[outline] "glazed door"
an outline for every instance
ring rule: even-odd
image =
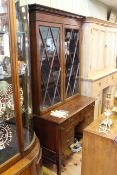
[[[75,95],[78,94],[79,90],[79,40],[80,34],[79,36],[79,31],[78,27],[70,26],[66,25],[65,27],[64,25],[64,60],[65,58],[64,63],[65,61],[64,73],[65,77],[64,75],[64,94],[65,92],[64,96],[65,100],[67,98]]]
[[[13,67],[13,58],[13,54],[11,54],[11,50],[10,39],[11,35],[10,31],[11,27],[9,24],[10,16],[10,8],[9,1],[5,0],[1,0],[0,3],[0,165],[6,161],[7,160],[11,158],[19,152],[18,139],[16,121],[16,114],[15,109],[17,108],[15,103],[13,102],[15,101],[14,92],[15,90],[13,84],[14,81],[12,69]],[[22,103],[22,98],[21,101]]]
[[[17,0],[16,4],[15,2],[16,16],[17,25],[16,27],[17,31],[16,33],[17,39],[16,37],[17,42],[17,46],[18,64],[18,68],[19,82],[19,86],[20,102],[21,114],[22,132],[23,138],[22,138],[24,143],[23,144],[25,150],[26,148],[32,141],[34,134],[32,123],[32,110],[31,91],[31,87],[30,89],[31,84],[30,79],[31,81],[30,74],[30,62],[29,43],[29,35],[28,16],[28,8],[29,7],[25,6],[20,7],[20,2],[21,1]]]
[[[10,0],[0,0],[0,168],[5,166],[7,168],[19,158],[24,155],[23,153],[29,146],[33,139],[34,133],[32,127],[32,115],[31,96],[30,79],[29,46],[28,20],[28,11],[26,7],[20,7],[20,1]],[[6,161],[10,162],[6,166]],[[3,169],[0,169],[0,174]]]
[[[40,62],[40,69],[41,81],[40,85],[41,93],[40,101],[41,105],[41,109],[45,109],[61,101],[61,89],[62,83],[61,78],[62,70],[62,66],[61,61],[62,63],[61,56],[61,25],[54,24],[48,23],[40,23],[38,33],[39,31],[39,44]]]

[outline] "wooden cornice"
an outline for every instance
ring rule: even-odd
[[[117,23],[112,22],[100,19],[92,17],[88,17],[84,19],[84,23],[92,23],[99,24],[103,26],[107,26],[112,27],[110,26],[114,27],[117,27]]]
[[[39,12],[44,12],[54,14],[56,15],[68,17],[75,18],[82,21],[83,20],[85,19],[85,16],[83,16],[69,12],[57,9],[45,6],[37,4],[30,4],[29,7],[29,12],[31,12],[32,13],[37,11],[37,12],[41,11]]]

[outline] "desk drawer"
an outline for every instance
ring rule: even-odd
[[[70,145],[74,143],[74,137],[70,137],[72,138],[69,138],[65,140],[63,140],[62,145],[62,156],[65,157],[69,156],[71,153]]]
[[[79,113],[74,115],[68,119],[68,120],[61,124],[61,130],[63,131],[67,129],[71,128],[79,124],[79,121],[80,123],[82,119],[80,117],[80,111]]]
[[[103,89],[103,85],[101,80],[100,80],[93,82],[93,91],[96,93],[102,90]]]
[[[70,118],[70,125],[74,127],[75,126],[79,124],[81,120],[80,115],[80,111],[79,113],[74,115],[74,116]]]
[[[74,141],[74,127],[67,127],[69,128],[65,128],[64,130],[61,130],[61,145],[62,155],[67,156],[69,155],[71,151],[70,150],[70,146]]]
[[[117,74],[113,74],[108,77],[109,81],[109,85],[115,84],[115,83],[117,79]]]
[[[77,126],[75,130],[76,134],[82,134],[83,133],[83,129],[91,123],[94,119],[94,103],[93,103],[89,105],[84,109],[80,112],[81,117],[80,115],[81,119],[82,117],[82,122]]]
[[[102,78],[99,80],[93,82],[93,93],[94,91],[96,95],[99,91],[100,91],[108,86],[109,86],[109,77],[107,77],[109,76]]]
[[[63,142],[72,137],[74,137],[74,127],[67,127],[69,128],[65,128],[65,130],[61,130],[61,137],[63,140]]]
[[[61,124],[60,128],[62,132],[65,132],[67,128],[70,128],[70,124],[69,119],[68,120]]]
[[[107,88],[105,87],[109,86],[109,80],[107,75],[106,77],[102,78],[101,81],[102,85],[102,89]]]
[[[95,103],[94,102],[92,103],[85,108],[80,112],[80,119],[81,117],[80,121],[83,121],[87,119],[85,118],[92,118],[93,121],[94,117],[94,113],[93,115]]]

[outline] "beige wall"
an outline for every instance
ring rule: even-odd
[[[29,5],[30,4],[35,3],[47,6],[52,7],[63,10],[71,12],[82,15],[87,16],[92,16],[97,18],[106,20],[107,19],[107,15],[108,7],[100,2],[96,0],[20,0],[21,5],[24,5],[27,1]]]

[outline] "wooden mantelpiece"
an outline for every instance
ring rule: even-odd
[[[74,141],[75,130],[76,126],[80,125],[80,132],[82,132],[85,127],[90,123],[93,121],[94,115],[94,99],[89,97],[82,96],[78,96],[75,98],[70,100],[70,101],[63,104],[56,108],[56,110],[64,110],[69,111],[69,116],[66,118],[60,118],[54,117],[50,115],[50,111],[42,115],[38,115],[34,117],[34,125],[35,131],[40,140],[40,141],[42,148],[42,153],[43,158],[57,164],[57,174],[60,175],[61,173],[61,164],[62,160],[71,154],[70,145],[75,142]]]

